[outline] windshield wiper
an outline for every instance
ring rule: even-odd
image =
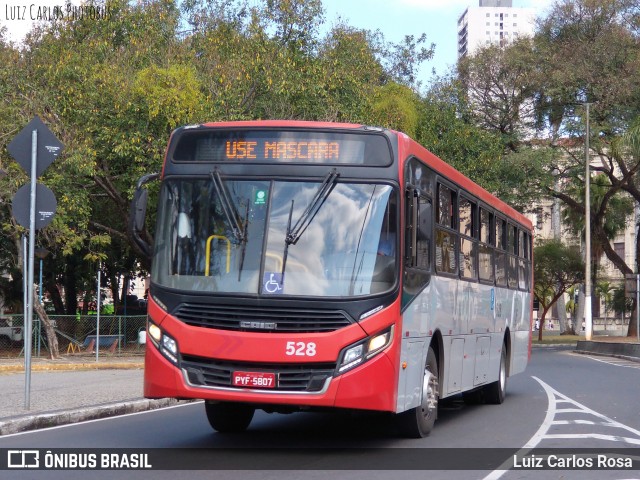
[[[293,227],[291,227],[294,205],[294,201],[292,198],[285,239],[285,247],[283,255],[282,270],[282,277],[283,279],[288,255],[288,249],[291,244],[295,245],[311,223],[320,209],[336,186],[339,176],[335,167],[324,179],[310,203],[298,219]]]
[[[293,199],[285,241],[287,245],[296,244],[299,239],[309,226],[320,209],[333,190],[338,180],[339,174],[334,168],[325,178],[308,206],[291,229],[291,217],[293,209]]]
[[[242,243],[246,242],[246,220],[244,226],[242,225],[237,211],[232,201],[225,184],[223,181],[217,168],[211,172],[211,176],[216,193],[220,199],[221,206],[229,227],[237,243]]]

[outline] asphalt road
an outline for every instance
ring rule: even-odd
[[[1,472],[1,478],[68,479],[173,479],[186,478],[245,479],[334,478],[336,473],[327,470],[340,469],[340,479],[380,479],[473,478],[490,480],[539,478],[622,479],[640,478],[640,470],[612,469],[583,471],[508,469],[508,464],[484,470],[433,471],[419,468],[427,455],[456,458],[463,469],[469,457],[481,453],[478,449],[522,449],[524,456],[533,448],[565,449],[569,452],[583,448],[604,452],[611,448],[626,448],[629,456],[640,455],[640,403],[638,397],[640,382],[640,363],[574,354],[568,349],[558,348],[535,348],[527,372],[509,379],[505,404],[466,406],[459,398],[446,402],[441,407],[434,431],[426,439],[412,440],[397,437],[389,417],[369,414],[300,413],[288,415],[258,413],[245,434],[223,435],[211,431],[200,403],[0,438],[0,448],[68,448],[74,451],[84,448],[130,448],[133,452],[148,448],[165,448],[176,469],[190,462],[189,450],[176,453],[176,449],[207,449],[212,465],[224,465],[230,470],[129,472],[107,471],[94,472],[58,471]],[[259,449],[284,449],[269,452],[267,458]],[[350,457],[342,456],[352,448]],[[393,470],[384,464],[390,460]]]

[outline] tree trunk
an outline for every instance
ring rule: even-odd
[[[53,325],[38,298],[34,293],[33,303],[34,305],[34,309],[44,326],[47,337],[47,341],[49,346],[50,359],[55,359],[60,358],[58,342]]]
[[[548,307],[543,307],[542,315],[539,319],[539,320],[538,341],[542,342],[542,334],[544,327],[546,314],[550,309],[553,304],[552,302]]]
[[[585,307],[585,296],[583,286],[585,285],[582,285],[578,293],[578,302],[575,311],[575,324],[580,325],[580,329],[582,326],[582,324],[585,319],[584,313]]]
[[[66,313],[64,303],[56,282],[54,277],[45,281],[44,287],[48,294],[53,304],[56,313],[61,315]]]
[[[573,327],[573,324],[570,328],[567,318],[566,311],[566,303],[564,295],[563,295],[557,300],[558,318],[559,328],[560,334],[570,334]]]
[[[111,291],[113,301],[114,311],[115,312],[119,311],[120,303],[121,305],[120,298],[120,294],[118,281],[118,277],[115,275],[109,275],[109,287]]]

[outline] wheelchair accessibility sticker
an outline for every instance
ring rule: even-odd
[[[265,272],[263,278],[263,294],[281,294],[283,290],[284,277],[282,273],[269,272]]]

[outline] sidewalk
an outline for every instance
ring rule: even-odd
[[[30,409],[25,409],[25,375],[23,358],[0,359],[0,382],[3,386],[0,401],[0,436],[35,429],[148,410],[176,404],[175,399],[149,400],[143,398],[143,356],[118,357],[104,354],[95,362],[95,355],[64,356],[56,361],[43,358],[33,358],[31,370]]]

